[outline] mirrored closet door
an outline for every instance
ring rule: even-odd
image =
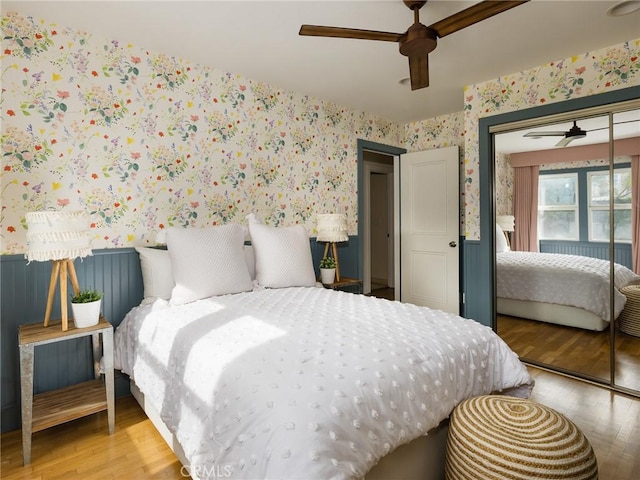
[[[627,318],[629,293],[625,294],[625,288],[640,281],[638,264],[634,268],[633,244],[637,247],[638,211],[633,206],[632,172],[636,172],[640,142],[640,106],[627,104],[619,111],[613,106],[576,112],[521,123],[493,135],[494,150],[496,321],[496,331],[525,361],[597,382],[640,392],[640,312],[637,332],[633,321],[619,322]]]
[[[613,141],[612,155],[614,159],[609,185],[613,185],[608,192],[612,206],[610,219],[601,214],[603,222],[609,221],[608,229],[604,233],[608,235],[613,245],[614,259],[616,268],[613,273],[614,283],[612,290],[617,302],[624,302],[623,309],[616,303],[616,310],[621,310],[616,319],[614,332],[615,358],[615,369],[613,373],[613,383],[626,389],[640,392],[640,285],[629,280],[629,272],[618,265],[624,265],[634,272],[640,273],[640,212],[638,208],[640,195],[640,108],[611,114],[611,126]]]

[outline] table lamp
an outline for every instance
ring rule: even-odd
[[[80,290],[74,265],[73,259],[92,255],[90,244],[90,220],[87,212],[79,211],[41,211],[26,213],[26,220],[28,228],[26,235],[28,250],[25,256],[29,262],[34,261],[54,261],[50,279],[44,322],[45,327],[49,326],[50,319],[58,277],[60,280],[60,294],[62,331],[68,330],[67,300],[67,281],[70,280],[75,294],[78,294]]]
[[[504,233],[506,238],[507,244],[510,248],[510,239],[509,234],[515,230],[515,217],[512,215],[502,215],[500,216],[496,216],[496,223],[500,226]]]
[[[331,246],[332,255],[336,264],[336,281],[340,281],[340,274],[337,247],[336,242],[343,242],[348,240],[346,219],[346,215],[342,214],[317,214],[317,236],[316,240],[319,242],[326,242],[323,258],[327,257],[329,252],[329,247]]]

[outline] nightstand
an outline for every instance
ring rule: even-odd
[[[114,432],[115,418],[113,340],[113,326],[101,316],[99,322],[94,326],[78,329],[70,321],[68,331],[62,331],[60,321],[53,322],[46,328],[42,323],[19,325],[19,345],[20,359],[23,459],[24,466],[31,463],[31,439],[32,433],[104,410],[108,411],[108,427],[110,435]],[[34,349],[37,346],[83,337],[92,336],[95,379],[60,389],[33,395]],[[102,348],[105,376],[104,383],[100,378],[100,336],[102,336]]]
[[[346,277],[342,276],[340,281],[335,281],[330,284],[323,284],[324,287],[329,289],[345,291],[353,293],[362,293],[363,287],[363,281],[355,278]]]

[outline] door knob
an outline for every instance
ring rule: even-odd
[[[451,241],[450,243],[449,241],[449,245],[451,248],[455,248],[457,245],[455,241]]]

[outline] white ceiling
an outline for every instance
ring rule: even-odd
[[[63,27],[69,27],[146,49],[165,53],[289,90],[332,101],[399,122],[409,122],[463,110],[463,87],[640,37],[640,12],[617,18],[606,16],[606,10],[617,2],[569,0],[557,1],[535,0],[440,39],[437,48],[429,55],[430,87],[414,92],[397,82],[408,75],[408,60],[400,54],[396,43],[362,40],[304,37],[297,35],[302,23],[378,30],[401,33],[413,22],[412,12],[399,0],[198,1],[97,1],[24,1],[3,1],[2,10],[14,10]],[[430,0],[420,11],[420,22],[428,26],[476,2]]]

